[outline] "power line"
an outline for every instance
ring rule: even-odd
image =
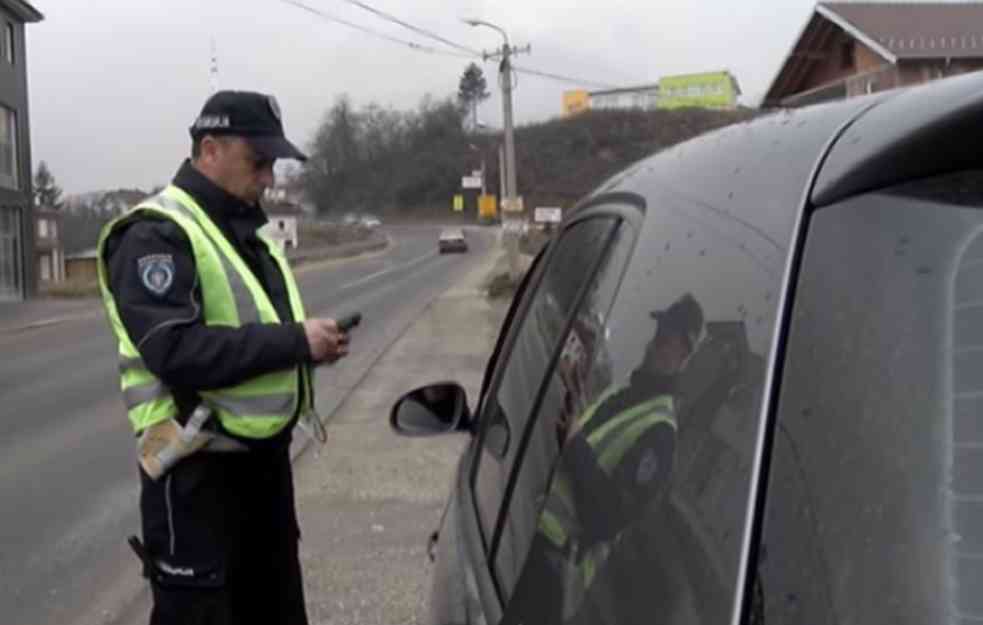
[[[282,0],[280,1],[309,12],[326,20],[344,25],[375,37],[422,52],[459,58],[483,57],[481,52],[453,42],[431,32],[408,23],[357,0],[342,0],[377,15],[382,18],[400,25],[420,34],[465,52],[461,53],[436,48],[391,36],[331,15],[296,0]],[[608,89],[617,87],[613,85],[591,80],[586,80],[514,65],[513,70],[526,74],[550,79],[570,84],[598,87]]]
[[[435,40],[476,57],[482,57],[482,52],[456,43],[446,39],[432,32],[408,23],[398,18],[373,7],[359,0],[342,0],[372,13],[388,21],[395,23],[421,35]]]
[[[562,82],[585,86],[592,86],[610,89],[617,88],[617,86],[600,82],[575,78],[528,68],[517,66],[513,64],[512,68],[517,72],[551,79]]]
[[[309,6],[296,0],[282,0],[280,1],[311,13],[325,20],[341,24],[378,38],[397,44],[406,46],[414,50],[425,53],[449,56],[459,58],[473,58],[470,54],[465,54],[439,49],[394,37],[373,30],[368,28],[331,15]]]

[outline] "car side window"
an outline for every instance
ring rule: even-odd
[[[778,243],[707,205],[658,188],[647,195],[646,216],[608,315],[604,315],[601,345],[586,345],[591,341],[567,339],[565,354],[572,361],[583,348],[596,363],[585,376],[574,371],[562,373],[587,390],[577,392],[568,407],[576,416],[560,427],[561,450],[542,500],[533,538],[504,611],[504,623],[728,623],[741,587],[740,561],[750,508],[750,489],[761,410],[765,362],[772,350],[783,264]],[[545,403],[538,420],[547,419],[547,410],[563,413],[559,381],[551,408]],[[519,495],[530,495],[518,487],[509,511],[520,512]],[[523,473],[533,458],[523,459]]]
[[[525,453],[509,478],[515,483],[511,496],[503,507],[499,521],[500,539],[493,557],[497,579],[503,592],[508,596],[518,578],[537,529],[537,521],[545,501],[550,479],[564,441],[564,433],[575,426],[574,421],[595,397],[611,384],[611,359],[605,349],[607,317],[630,254],[635,238],[634,227],[623,221],[575,309],[558,358],[547,374],[539,406],[529,418],[522,435],[525,440]]]
[[[537,396],[546,376],[551,357],[563,339],[562,333],[584,283],[609,242],[612,229],[616,227],[618,221],[612,217],[597,217],[574,223],[552,244],[553,248],[540,272],[539,283],[529,285],[525,297],[530,303],[523,316],[513,319],[514,342],[504,345],[480,414],[481,428],[472,479],[476,510],[486,547],[490,545],[504,499],[508,478],[519,455],[519,444]],[[523,314],[521,306],[517,306],[517,314]]]

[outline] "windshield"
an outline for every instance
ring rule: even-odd
[[[812,219],[795,304],[774,444],[763,541],[760,549],[758,593],[767,622],[800,622],[796,615],[810,613],[810,622],[851,623],[920,623],[975,622],[983,618],[983,600],[978,592],[983,575],[983,293],[983,176],[976,171],[860,197],[818,211]]]

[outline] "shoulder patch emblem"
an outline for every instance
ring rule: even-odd
[[[157,254],[141,257],[138,261],[139,274],[145,288],[156,296],[162,296],[166,294],[173,284],[175,267],[172,255],[166,254]]]

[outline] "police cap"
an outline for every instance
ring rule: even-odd
[[[691,348],[696,345],[702,332],[704,321],[703,308],[691,294],[687,293],[677,300],[665,310],[651,312],[649,316],[658,321],[658,331],[676,333],[683,335],[689,340]]]
[[[289,158],[306,161],[307,157],[285,137],[279,105],[273,96],[254,92],[236,91],[218,91],[207,100],[201,112],[189,130],[192,139],[197,139],[205,134],[239,136],[246,140],[257,153],[268,159]]]

